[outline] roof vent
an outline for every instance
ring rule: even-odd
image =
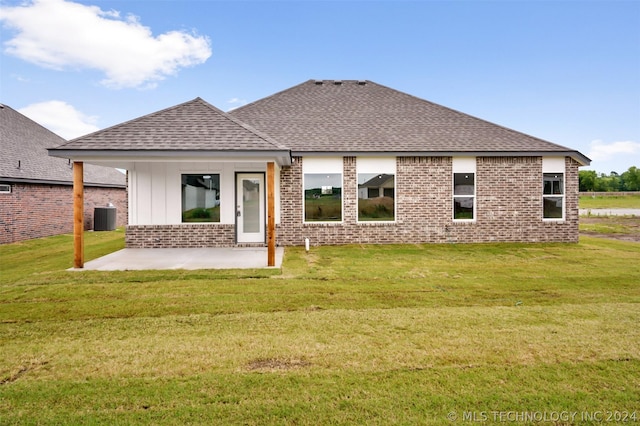
[[[366,85],[366,80],[358,80],[357,83],[357,85],[363,86]]]
[[[342,80],[335,80],[334,83],[334,85],[339,86],[343,84]]]
[[[323,85],[323,81],[321,80],[315,80],[315,85]]]

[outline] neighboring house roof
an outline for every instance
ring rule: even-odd
[[[116,125],[70,141],[50,151],[52,155],[60,156],[80,151],[84,153],[93,152],[103,155],[116,152],[131,155],[145,155],[170,156],[176,153],[200,155],[204,152],[221,155],[225,155],[252,152],[282,152],[289,158],[289,149],[265,135],[253,129],[201,99],[196,99]]]
[[[388,181],[394,179],[394,175],[385,174],[382,174],[375,176],[362,184],[358,185],[362,188],[375,188],[379,187],[383,185]]]
[[[584,165],[591,161],[577,151],[512,130],[375,83],[363,80],[325,81],[310,80],[291,88],[231,111],[230,115],[269,135],[290,148],[293,155],[303,155],[307,153],[405,153],[446,155],[463,153],[468,154],[541,155],[550,154],[571,156]]]
[[[6,105],[0,105],[0,147],[1,151],[0,160],[0,181],[9,182],[43,183],[60,184],[71,184],[73,180],[73,172],[68,160],[61,158],[52,158],[48,154],[46,149],[66,143],[64,139]],[[91,165],[84,165],[84,181],[86,186],[126,187],[126,175],[113,168]]]

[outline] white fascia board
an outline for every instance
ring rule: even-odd
[[[291,164],[291,157],[289,151],[176,151],[172,150],[162,151],[130,151],[108,150],[100,151],[49,149],[49,156],[67,158],[76,161],[82,161],[90,164],[111,165],[112,167],[127,168],[123,165],[129,165],[135,162],[187,162],[267,162],[274,161],[280,166],[286,166]]]

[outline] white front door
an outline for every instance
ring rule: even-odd
[[[265,207],[264,174],[260,173],[238,173],[236,180],[236,221],[237,243],[265,243]]]

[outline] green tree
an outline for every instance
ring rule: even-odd
[[[621,179],[619,175],[615,172],[611,172],[610,176],[602,172],[597,178],[595,184],[595,191],[600,192],[612,192],[621,190]]]
[[[628,191],[640,191],[640,169],[632,165],[626,172],[622,173],[621,178],[623,190]]]
[[[590,192],[595,191],[596,181],[598,178],[596,171],[592,170],[579,170],[579,191],[586,192]]]

